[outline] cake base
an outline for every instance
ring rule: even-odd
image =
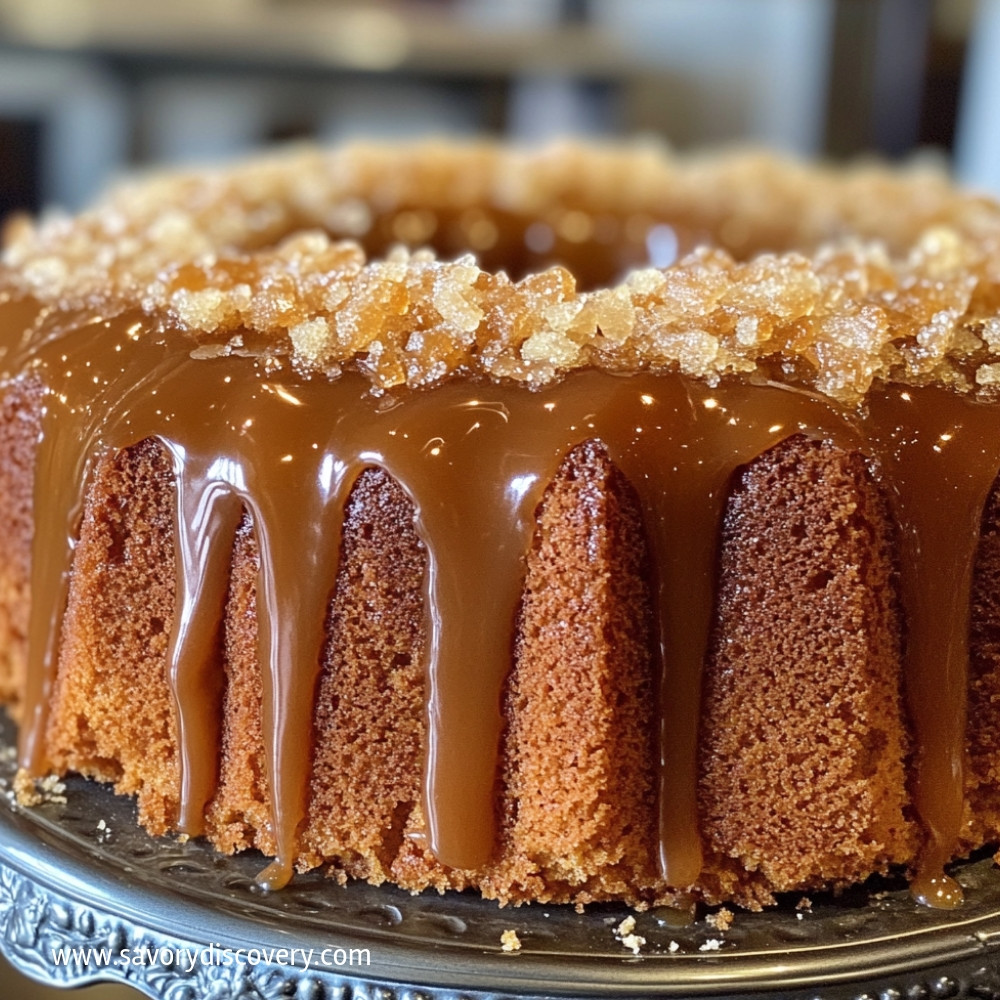
[[[201,843],[151,838],[135,825],[133,801],[73,778],[33,809],[0,806],[0,944],[7,959],[25,975],[67,988],[105,980],[126,982],[150,997],[205,996],[232,998],[292,996],[312,1000],[378,996],[386,1000],[485,1000],[503,996],[738,996],[742,998],[860,998],[1000,997],[1000,872],[988,857],[957,866],[954,873],[966,890],[961,911],[939,912],[913,904],[902,881],[871,883],[837,899],[813,895],[810,910],[795,909],[795,900],[766,913],[735,912],[731,927],[718,931],[703,918],[677,927],[677,913],[637,913],[635,932],[647,941],[634,956],[615,931],[631,911],[621,906],[595,906],[581,914],[568,907],[532,906],[504,910],[471,894],[421,895],[358,883],[341,887],[315,873],[299,876],[284,892],[263,893],[252,880],[263,861],[258,853],[223,858]],[[55,964],[55,948],[111,948],[114,962]],[[297,953],[295,965],[274,949],[313,949],[312,968]],[[501,934],[513,929],[522,947],[515,954],[501,951]],[[8,792],[14,775],[8,752],[0,762],[0,779]],[[238,964],[235,949],[258,949],[259,964]],[[10,748],[14,728],[4,719],[0,740]]]

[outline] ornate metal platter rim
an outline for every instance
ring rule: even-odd
[[[889,975],[996,950],[1000,935],[1000,915],[957,920],[946,937],[939,926],[912,931],[885,955],[882,948],[894,940],[887,937],[850,944],[835,943],[765,955],[733,952],[710,955],[624,957],[616,960],[611,956],[572,956],[573,966],[554,978],[553,955],[480,955],[473,965],[455,962],[453,970],[438,952],[427,953],[424,963],[416,963],[413,948],[387,947],[383,937],[360,927],[356,938],[336,937],[340,947],[370,947],[380,958],[373,971],[375,979],[410,986],[425,985],[458,989],[495,989],[500,981],[509,993],[543,991],[548,994],[582,995],[627,989],[631,994],[709,994],[750,987],[804,988],[859,981],[877,969],[878,975]],[[244,947],[249,938],[265,948],[287,945],[264,921],[251,928],[243,920],[206,912],[204,905],[153,886],[131,885],[96,867],[88,871],[47,838],[33,840],[21,823],[10,823],[10,815],[0,815],[0,862],[10,866],[59,899],[103,909],[99,904],[114,900],[113,914],[141,928],[201,947],[213,942],[224,947]],[[297,934],[296,946],[308,947],[313,933]],[[396,950],[405,951],[402,960],[392,961]],[[844,952],[853,952],[852,961],[844,962]],[[604,973],[587,977],[588,966],[595,972]]]
[[[480,940],[412,938],[395,927],[377,928],[331,913],[329,922],[295,920],[294,906],[265,910],[251,897],[243,902],[220,887],[218,895],[190,890],[176,878],[169,886],[144,877],[141,860],[133,861],[96,841],[88,844],[63,832],[59,807],[42,806],[34,810],[0,808],[0,873],[41,906],[91,911],[92,918],[123,922],[131,937],[145,937],[190,947],[245,947],[248,941],[262,948],[336,946],[370,948],[373,963],[369,968],[316,972],[315,981],[339,990],[348,985],[367,994],[376,984],[412,997],[457,990],[464,996],[527,995],[605,997],[631,995],[691,996],[766,990],[823,990],[895,975],[933,974],[963,961],[997,966],[1000,957],[1000,876],[986,860],[962,869],[958,877],[972,888],[966,915],[905,908],[898,898],[886,902],[910,924],[845,940],[804,939],[789,945],[671,954],[662,947],[672,931],[634,957],[612,938],[612,928],[628,911],[603,908],[581,916],[557,907],[505,910],[469,897],[415,897],[420,906],[446,914],[450,906],[490,927],[510,926],[519,930],[525,947],[519,954],[502,954],[497,934],[490,948]],[[131,805],[83,781],[69,791],[71,809],[99,798],[96,816],[117,810],[116,824],[128,825]],[[546,927],[551,912],[554,925],[599,929],[598,945],[585,952],[551,934],[534,935]],[[382,890],[326,883],[313,888],[345,900]],[[118,977],[96,970],[89,976],[62,975],[65,985]],[[223,868],[256,866],[254,859],[215,859]],[[185,845],[192,859],[216,856],[204,845]],[[412,897],[390,889],[384,897],[402,909]],[[802,927],[800,914],[761,918]],[[0,912],[16,905],[10,890],[2,890]],[[174,841],[156,841],[138,834],[151,844],[178,849]],[[5,946],[10,944],[9,913],[3,928]],[[757,920],[756,915],[738,914],[737,922]],[[288,969],[301,979],[308,970]],[[650,915],[638,915],[649,927]],[[39,966],[25,970],[39,976]]]

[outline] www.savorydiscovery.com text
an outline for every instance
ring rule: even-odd
[[[214,943],[201,948],[136,946],[114,949],[107,947],[62,947],[53,949],[53,961],[56,966],[71,966],[88,968],[162,966],[189,973],[201,966],[254,966],[265,965],[294,966],[307,971],[312,968],[338,968],[348,966],[369,966],[371,962],[370,950],[366,948],[284,948],[250,947],[242,948],[224,947]]]

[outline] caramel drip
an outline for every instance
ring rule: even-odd
[[[177,707],[181,763],[181,830],[199,832],[204,808],[215,787],[221,679],[212,672],[225,596],[233,538],[243,505],[251,511],[261,554],[257,604],[266,772],[272,799],[277,857],[261,879],[276,887],[290,878],[298,827],[304,814],[311,756],[309,741],[302,738],[303,720],[311,719],[328,603],[336,571],[342,503],[349,487],[348,464],[336,464],[323,436],[332,432],[311,408],[258,368],[249,380],[238,359],[198,363],[153,335],[138,337],[138,325],[120,319],[83,325],[49,357],[40,351],[49,398],[59,403],[45,408],[39,466],[42,471],[75,448],[74,475],[65,477],[60,490],[83,496],[89,457],[155,436],[172,454],[178,494],[176,527],[177,611],[171,635],[169,673]],[[33,601],[31,647],[56,649],[63,593],[57,607]],[[34,550],[42,567],[60,567],[66,579],[73,554],[64,537],[36,536]],[[51,687],[53,661],[32,664]],[[36,771],[41,761],[22,749],[22,764]],[[93,401],[93,385],[105,386]]]
[[[188,476],[177,476],[177,469],[184,470],[186,454],[172,448],[177,496],[175,511],[175,613],[168,648],[168,675],[176,706],[180,755],[180,809],[177,826],[180,831],[196,837],[204,832],[204,810],[214,791],[215,768],[206,766],[205,746],[218,747],[221,735],[223,672],[218,669],[218,626],[224,614],[233,541],[242,512],[238,496],[207,475],[197,476],[193,484]]]
[[[106,403],[110,410],[109,379],[94,381],[86,375],[90,365],[80,347],[91,338],[70,338],[82,318],[51,316],[48,310],[25,309],[26,303],[15,303],[2,332],[4,358],[12,370],[40,380],[44,389],[40,438],[33,491],[33,516],[36,525],[45,525],[45,531],[34,531],[31,559],[31,592],[24,716],[20,732],[19,763],[33,775],[43,774],[48,767],[45,746],[48,712],[55,679],[62,617],[66,606],[72,561],[83,503],[83,490],[96,454],[84,446],[93,440],[94,429],[100,418],[95,416]],[[60,388],[82,386],[86,380],[85,391],[71,395]],[[99,354],[102,370],[110,359]],[[117,376],[123,378],[126,366],[122,365]],[[28,350],[29,341],[37,345]]]
[[[659,789],[660,871],[665,883],[680,889],[694,884],[702,868],[696,799],[698,727],[702,674],[713,619],[718,538],[730,480],[738,468],[787,437],[800,433],[833,440],[845,448],[857,447],[859,439],[848,418],[827,398],[778,386],[723,382],[714,388],[676,376],[640,376],[633,392],[610,401],[594,425],[598,435],[609,447],[611,456],[638,490],[653,557],[661,671]]]
[[[424,807],[429,848],[444,865],[473,870],[489,863],[498,830],[494,806],[502,688],[512,660],[512,636],[537,507],[564,454],[585,440],[599,439],[638,493],[653,556],[660,664],[659,859],[663,881],[677,889],[694,885],[702,868],[696,801],[698,723],[702,672],[712,620],[719,528],[730,480],[739,467],[795,433],[827,440],[872,456],[902,528],[902,595],[909,625],[907,685],[918,753],[917,806],[929,834],[915,890],[935,905],[948,901],[940,877],[958,838],[961,814],[969,586],[980,512],[1000,461],[1000,410],[940,389],[876,388],[859,411],[802,389],[727,379],[714,387],[674,374],[613,375],[585,369],[537,391],[462,378],[378,401],[358,374],[332,381],[245,357],[190,358],[180,333],[152,329],[138,316],[105,319],[39,315],[27,348],[18,337],[31,315],[7,309],[8,370],[35,372],[46,388],[36,484],[36,523],[60,528],[36,532],[33,545],[29,688],[19,758],[32,774],[45,771],[44,734],[81,501],[92,465],[101,454],[156,437],[172,455],[176,486],[176,611],[169,652],[169,679],[176,699],[181,761],[181,830],[197,834],[217,777],[220,683],[216,657],[233,537],[244,507],[252,516],[260,553],[257,605],[265,756],[277,852],[261,881],[277,887],[289,879],[306,806],[311,750],[307,737],[340,545],[343,507],[352,484],[365,466],[381,466],[409,492],[428,559],[425,587],[429,643]]]
[[[907,699],[918,751],[914,802],[928,837],[912,887],[914,897],[933,905],[952,908],[962,900],[960,887],[942,871],[958,846],[963,813],[968,647],[972,580],[982,512],[1000,464],[1000,409],[936,387],[914,388],[887,386],[870,396],[867,428],[870,452],[878,463],[900,526],[901,590],[906,622]]]

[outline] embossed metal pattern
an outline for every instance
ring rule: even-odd
[[[285,891],[266,894],[252,880],[264,862],[259,855],[223,858],[201,844],[150,838],[136,826],[132,802],[79,779],[70,779],[59,799],[25,811],[6,801],[0,806],[0,943],[12,965],[32,977],[67,987],[111,979],[126,982],[151,997],[172,1000],[498,1000],[503,997],[739,996],[748,1000],[786,997],[807,1000],[929,1000],[966,997],[1000,1000],[1000,874],[988,858],[958,867],[957,876],[966,888],[967,902],[960,911],[947,913],[915,906],[902,885],[871,886],[835,900],[814,898],[812,910],[795,910],[794,905],[763,914],[736,913],[731,928],[717,931],[703,919],[678,928],[672,914],[637,913],[634,932],[646,940],[635,956],[614,932],[630,911],[620,907],[593,907],[581,915],[566,907],[531,906],[505,910],[466,894],[412,896],[390,887],[340,886],[316,873],[297,877]],[[313,963],[220,961],[225,949],[290,949],[313,949]],[[109,948],[110,962],[53,961],[58,948]],[[370,966],[336,964],[337,950],[369,949]],[[513,954],[501,951],[501,933],[514,929],[522,948]],[[0,760],[0,790],[9,790],[13,764]],[[9,744],[13,733],[5,722],[0,737]],[[324,948],[329,954],[326,967],[317,963]]]

